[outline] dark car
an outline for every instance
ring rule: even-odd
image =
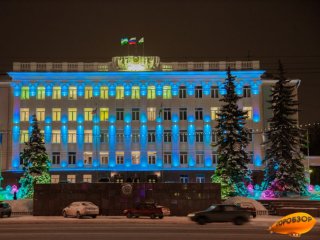
[[[211,206],[207,209],[203,211],[192,213],[187,216],[193,221],[194,221],[201,225],[203,225],[207,223],[218,222],[232,222],[237,225],[241,225],[249,221],[250,217],[252,213],[246,209],[239,206],[233,205],[226,205],[220,204],[222,205],[213,205]]]
[[[0,218],[2,218],[4,216],[10,217],[12,212],[11,206],[9,204],[4,202],[0,202]]]
[[[144,216],[147,216],[153,219],[157,217],[161,219],[166,215],[168,215],[170,214],[170,210],[168,208],[161,206],[159,206],[154,203],[139,203],[135,208],[127,209],[123,211],[123,214],[127,216],[128,218]]]

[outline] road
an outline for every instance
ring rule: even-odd
[[[209,240],[230,239],[261,240],[268,239],[272,240],[283,239],[291,239],[291,237],[275,234],[270,234],[266,229],[271,223],[263,221],[253,221],[242,226],[236,226],[230,223],[215,223],[202,226],[192,223],[186,218],[168,218],[164,220],[111,218],[103,219],[65,219],[57,218],[49,219],[40,218],[33,220],[15,220],[14,216],[10,221],[5,219],[0,219],[0,240],[32,240],[36,239],[43,240],[62,240],[66,239],[89,240],[108,240],[113,239],[122,240],[120,239],[133,240],[138,239],[167,240],[172,239],[177,240],[182,239]],[[316,225],[312,231],[302,236],[302,239],[315,240],[320,238],[320,226]]]

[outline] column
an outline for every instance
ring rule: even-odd
[[[204,138],[204,166],[207,167],[211,167],[212,165],[212,152],[211,139],[212,129],[210,125],[210,115],[206,116],[204,116],[204,121],[205,123],[203,128]]]
[[[52,125],[52,119],[50,115],[47,115],[45,120],[44,133],[44,138],[46,149],[46,153],[47,151],[50,161],[52,158],[52,128],[51,123]],[[46,115],[47,113],[49,111],[46,111]]]
[[[114,115],[110,115],[109,118],[109,125],[108,129],[109,135],[108,141],[109,139],[109,167],[113,168],[114,167],[116,166],[116,128],[115,124],[116,118]],[[110,89],[109,90],[110,92]]]
[[[195,147],[195,129],[194,120],[194,116],[189,116],[188,119],[188,125],[187,129],[188,135],[188,163],[189,167],[191,167],[195,166],[195,154],[196,156]]]
[[[146,124],[147,122],[147,117],[145,112],[141,112],[140,123],[140,163],[142,167],[147,167],[148,165],[148,155],[147,151],[148,147],[148,128]]]
[[[61,153],[60,157],[61,159],[60,163],[61,167],[67,167],[68,165],[68,128],[66,123],[62,123],[61,130]]]
[[[125,123],[124,130],[124,162],[126,167],[130,167],[131,165],[131,136],[132,132],[131,121],[131,114],[128,112],[126,112],[124,118]]]
[[[178,124],[179,120],[178,114],[176,112],[172,117],[172,125],[171,129],[172,135],[172,151],[172,163],[173,167],[179,167],[180,163],[179,159],[180,145],[180,138],[179,140],[180,129]]]
[[[157,118],[156,135],[156,165],[160,164],[161,165],[162,165],[163,151],[163,129],[161,116]]]
[[[20,99],[21,89],[19,85],[18,84],[14,84],[13,86],[12,84],[14,98],[13,99],[13,118],[12,139],[12,159],[11,166],[14,170],[15,169],[19,168],[20,164],[20,114]]]

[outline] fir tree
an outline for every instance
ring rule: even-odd
[[[34,185],[38,183],[50,183],[49,164],[50,164],[48,156],[46,152],[43,135],[40,131],[36,117],[33,114],[31,123],[32,129],[31,136],[29,137],[29,141],[25,143],[25,147],[23,151],[20,155],[20,160],[23,164],[23,169],[24,173],[20,180],[21,187],[19,190],[19,195],[24,198],[32,198],[34,190]]]
[[[251,181],[250,175],[251,173],[248,167],[250,161],[246,149],[249,142],[248,137],[248,130],[244,127],[247,116],[247,113],[238,108],[237,101],[242,98],[235,93],[235,77],[231,76],[230,67],[227,72],[227,77],[224,86],[226,90],[226,94],[219,100],[225,103],[221,108],[218,118],[217,132],[218,140],[216,146],[218,146],[218,164],[214,175],[212,178],[212,182],[221,182],[222,192],[222,198],[236,194],[237,195],[246,196],[247,192],[246,183]]]
[[[284,76],[284,71],[281,62],[279,62],[279,79],[272,89],[271,98],[271,106],[270,108],[273,112],[273,117],[268,120],[270,124],[270,128],[266,133],[266,140],[264,143],[266,147],[266,152],[264,160],[266,164],[264,181],[265,183],[265,189],[267,188],[274,191],[285,192],[293,192],[302,194],[306,193],[306,181],[304,171],[304,167],[302,163],[304,156],[301,151],[302,145],[302,133],[297,124],[298,103],[296,99],[296,86]]]

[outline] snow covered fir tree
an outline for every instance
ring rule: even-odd
[[[25,147],[23,151],[20,155],[20,162],[22,162],[23,168],[23,175],[19,181],[21,185],[19,191],[19,196],[22,198],[32,198],[34,191],[34,185],[41,183],[50,183],[51,181],[50,177],[49,170],[50,163],[48,155],[45,148],[44,137],[39,128],[37,120],[35,115],[33,115],[32,118],[31,128],[32,126],[31,136],[29,137],[29,141],[25,143]]]
[[[301,151],[303,140],[302,130],[298,127],[297,123],[298,103],[296,99],[296,86],[284,76],[284,71],[281,62],[279,62],[279,79],[272,89],[271,98],[271,109],[273,113],[273,117],[268,120],[270,128],[266,133],[266,140],[264,144],[266,148],[266,152],[264,161],[266,164],[264,180],[265,185],[264,188],[278,192],[280,196],[284,195],[288,192],[292,192],[302,194],[306,193],[306,182],[304,166],[302,162],[304,156]]]
[[[221,184],[222,197],[225,198],[234,195],[247,196],[247,191],[246,184],[251,181],[251,173],[248,165],[250,161],[246,149],[249,142],[248,137],[248,129],[245,128],[245,122],[247,118],[247,113],[241,110],[237,105],[238,100],[242,98],[235,93],[235,77],[231,75],[230,69],[228,69],[226,79],[224,85],[226,92],[226,94],[219,100],[225,103],[221,108],[220,113],[218,113],[218,124],[216,128],[218,140],[214,146],[218,146],[217,153],[218,151],[218,164],[215,173],[212,178],[212,182],[219,183]]]

